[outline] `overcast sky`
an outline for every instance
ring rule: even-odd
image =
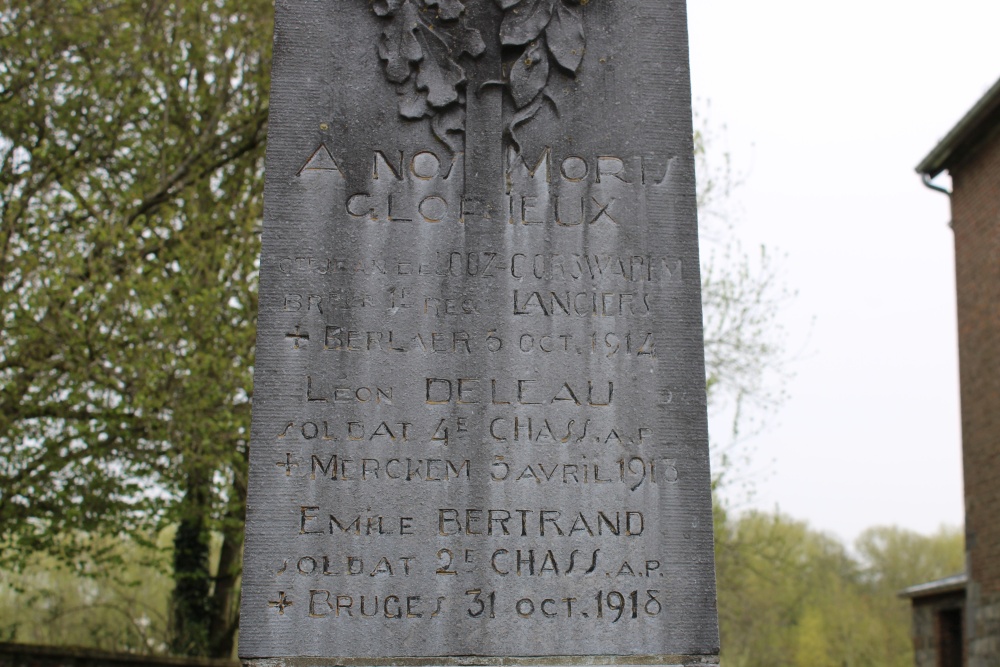
[[[924,188],[913,168],[1000,76],[1000,3],[983,1],[855,0],[827,3],[796,0],[688,0],[694,97],[710,101],[709,124],[727,127],[714,149],[728,151],[745,182],[738,192],[738,232],[746,245],[762,244],[787,256],[781,262],[783,276],[799,296],[779,314],[787,332],[795,377],[785,386],[790,396],[764,433],[751,440],[757,507],[780,510],[849,541],[871,525],[895,524],[923,532],[963,521],[953,245],[947,196]]]

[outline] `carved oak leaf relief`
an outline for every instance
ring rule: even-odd
[[[435,115],[432,119],[432,129],[435,135],[454,150],[458,150],[454,146],[461,146],[462,136],[464,132],[465,124],[465,110],[463,106],[457,105],[452,105],[451,107]]]
[[[381,10],[383,15],[392,17],[388,26],[384,29],[379,41],[378,50],[380,58],[385,61],[385,73],[390,82],[399,83],[406,81],[411,74],[412,66],[423,58],[423,52],[416,34],[418,23],[415,7],[408,1],[402,7],[398,6],[399,0],[395,3],[389,2]],[[378,2],[375,6],[376,14],[380,11]]]
[[[478,31],[461,23],[465,8],[461,0],[373,0],[372,11],[384,20],[384,26],[378,41],[378,55],[383,62],[386,79],[397,85],[399,115],[408,119],[430,118],[432,129],[437,137],[454,151],[459,150],[461,145],[456,119],[461,119],[464,127],[464,112],[466,75],[458,60],[461,56],[478,57],[485,49],[485,43]]]
[[[458,64],[451,60],[447,51],[438,41],[424,39],[422,45],[427,56],[420,64],[416,80],[416,90],[426,91],[428,105],[436,109],[442,109],[459,100],[458,86],[465,82],[465,72]]]
[[[378,42],[378,56],[383,60],[386,79],[397,85],[399,112],[406,119],[429,118],[434,135],[454,151],[460,150],[464,129],[467,79],[458,59],[463,57],[478,58],[486,49],[481,33],[465,24],[465,6],[461,0],[373,0],[372,9],[385,23]],[[575,0],[494,0],[504,13],[497,36],[502,47],[521,49],[514,61],[504,68],[505,80],[498,82],[507,88],[516,110],[504,131],[517,149],[514,129],[535,116],[546,99],[555,106],[547,90],[551,68],[556,66],[572,77],[578,73],[585,48],[582,6]]]
[[[438,7],[439,17],[445,20],[453,20],[458,19],[460,15],[464,12],[464,5],[458,0],[427,0],[426,4],[429,6],[434,6]]]

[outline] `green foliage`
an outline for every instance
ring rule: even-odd
[[[99,536],[129,534],[138,539],[168,521],[181,524],[195,547],[180,576],[205,577],[210,531],[220,531],[229,543],[222,553],[238,554],[241,548],[254,334],[263,148],[266,131],[271,3],[264,0],[93,2],[38,0],[0,0],[0,347],[0,557],[22,566],[27,555],[48,552],[65,562],[111,556]],[[207,636],[233,638],[239,558],[229,558],[224,573],[201,590],[212,595],[215,619],[191,619],[201,629],[174,627],[178,651],[214,654]]]
[[[872,528],[857,539],[854,556],[834,538],[808,528],[807,524],[777,514],[750,512],[733,519],[717,509],[716,550],[723,663],[727,667],[906,667],[913,665],[909,602],[896,596],[902,588],[952,574],[962,569],[963,545],[959,531],[946,528],[929,537],[895,527]]]
[[[168,604],[173,583],[165,567],[163,550],[142,546],[133,541],[117,539],[110,546],[120,561],[114,568],[87,563],[81,568],[70,568],[56,558],[45,554],[32,554],[20,572],[0,571],[0,640],[47,645],[83,646],[105,650],[145,654],[163,653],[167,649],[169,617]]]
[[[964,555],[964,536],[959,528],[942,527],[934,535],[926,536],[896,527],[872,527],[863,532],[856,541],[855,548],[860,557],[866,579],[870,586],[881,589],[898,591],[915,584],[936,579],[963,572],[965,568]]]

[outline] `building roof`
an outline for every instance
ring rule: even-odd
[[[917,172],[932,178],[961,161],[968,153],[993,134],[1000,133],[1000,79],[989,90],[966,114],[922,161],[916,168]]]
[[[908,598],[915,598],[954,592],[964,590],[968,581],[968,577],[966,573],[961,573],[933,581],[909,587],[898,593],[899,597]]]

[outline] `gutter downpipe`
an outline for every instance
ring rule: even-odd
[[[925,173],[921,173],[923,184],[928,188],[945,194],[950,197],[952,193],[950,190],[942,186],[933,183],[932,178],[929,174]]]

